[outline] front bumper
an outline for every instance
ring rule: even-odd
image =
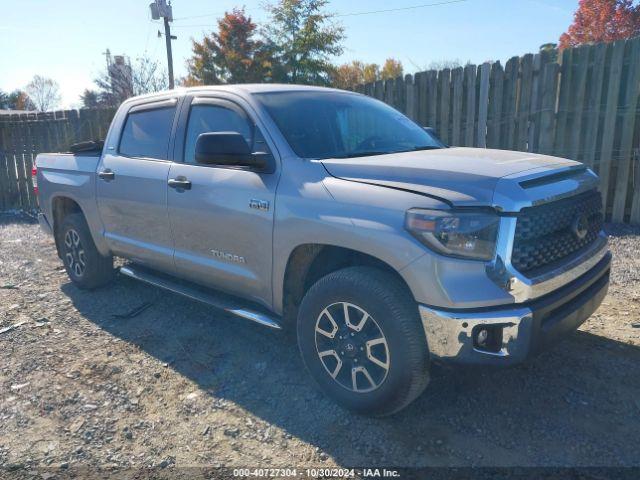
[[[595,266],[572,282],[548,294],[529,302],[505,307],[492,307],[461,310],[446,310],[420,305],[419,309],[431,355],[436,359],[445,362],[468,364],[493,364],[504,365],[520,363],[535,354],[554,343],[567,333],[575,330],[591,316],[602,302],[608,291],[611,255],[608,251]],[[476,340],[477,333],[483,326],[502,332],[502,339],[495,348],[486,349],[479,346]]]

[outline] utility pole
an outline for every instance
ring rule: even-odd
[[[163,17],[164,25],[168,65],[169,85],[169,89],[174,89],[174,78],[173,67],[172,48],[171,41],[177,38],[177,37],[171,35],[170,26],[169,22],[173,21],[172,12],[172,5],[165,0],[155,0],[149,5],[151,11],[152,19],[157,20]]]
[[[169,19],[166,17],[164,17],[165,37],[166,44],[168,65],[169,85],[169,89],[174,89],[174,77],[173,68],[172,47],[172,43],[171,45],[172,38],[170,30]]]

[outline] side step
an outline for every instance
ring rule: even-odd
[[[122,275],[144,282],[204,303],[229,313],[255,322],[267,327],[275,329],[282,329],[281,325],[276,319],[265,313],[243,307],[236,301],[232,298],[222,294],[204,291],[197,286],[188,284],[179,280],[152,271],[143,267],[139,267],[134,265],[121,266],[119,270]]]

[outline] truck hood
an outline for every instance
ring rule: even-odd
[[[523,182],[536,178],[548,177],[553,181],[566,179],[567,175],[563,172],[570,171],[568,176],[584,174],[588,171],[579,162],[538,154],[500,150],[458,147],[443,149],[400,153],[349,159],[325,159],[322,163],[330,175],[341,179],[410,191],[443,200],[453,206],[493,206],[502,210],[510,210],[516,200],[524,206],[534,203],[534,198],[539,196],[540,192],[527,192]],[[565,185],[564,189],[574,190],[579,185]],[[546,182],[542,181],[533,185],[538,187]],[[596,176],[591,173],[589,177],[593,180]]]

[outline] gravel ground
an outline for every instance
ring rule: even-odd
[[[640,229],[610,225],[614,265],[610,292],[600,310],[576,333],[524,366],[508,369],[447,369],[434,366],[432,382],[424,395],[401,413],[386,419],[361,418],[340,409],[318,392],[307,378],[294,345],[285,336],[219,313],[199,304],[122,277],[111,286],[94,292],[81,292],[70,283],[55,253],[53,241],[27,220],[4,215],[0,223],[0,467],[66,466],[105,467],[188,466],[338,466],[640,466],[640,235]]]

